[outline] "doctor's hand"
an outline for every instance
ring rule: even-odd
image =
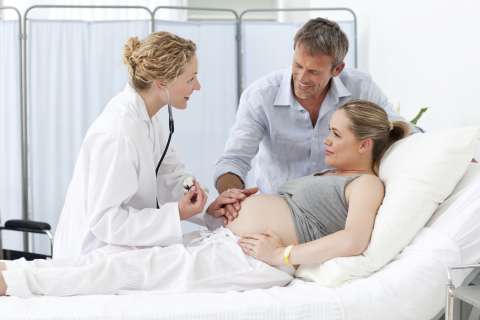
[[[241,207],[240,203],[245,199],[251,195],[255,194],[259,189],[255,187],[256,188],[242,189],[229,189],[221,193],[214,202],[211,203],[207,210],[207,213],[217,218],[224,217],[224,226],[232,221],[237,217]]]
[[[195,181],[194,184],[187,193],[185,193],[178,203],[180,219],[183,220],[188,219],[193,216],[203,211],[208,197],[205,192],[201,187],[199,183]]]

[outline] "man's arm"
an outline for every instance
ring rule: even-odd
[[[262,108],[264,102],[259,98],[250,98],[253,94],[255,96],[253,89],[249,90],[243,94],[240,100],[239,107],[235,121],[226,143],[224,152],[216,164],[216,168],[214,176],[214,183],[219,193],[231,188],[243,189],[245,186],[245,179],[251,167],[251,160],[257,153],[259,149],[259,145],[265,134],[267,123],[267,119]]]
[[[245,188],[245,184],[243,180],[237,175],[233,173],[229,172],[222,175],[218,178],[216,182],[216,186],[215,186],[219,194],[220,194],[226,190],[235,188],[236,189],[243,189]]]

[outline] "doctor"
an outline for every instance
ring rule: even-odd
[[[123,59],[128,68],[129,82],[122,91],[110,100],[104,110],[89,129],[82,144],[56,232],[53,257],[58,258],[74,257],[102,248],[107,252],[133,247],[164,246],[182,242],[181,221],[203,211],[207,198],[205,193],[197,182],[189,192],[183,194],[183,181],[188,175],[183,164],[179,160],[173,146],[168,146],[160,123],[166,120],[158,118],[158,110],[167,105],[184,110],[192,93],[200,88],[197,73],[196,45],[191,41],[166,32],[157,32],[140,41],[135,37],[128,39],[124,48]],[[156,174],[157,166],[166,147],[167,151]]]

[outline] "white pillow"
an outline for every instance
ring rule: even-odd
[[[470,163],[465,174],[457,184],[452,192],[438,208],[427,223],[427,226],[431,226],[449,209],[452,205],[476,179],[478,182],[480,179],[480,163]]]
[[[439,207],[428,223],[431,228],[442,234],[455,242],[455,244],[460,250],[461,264],[467,264],[478,263],[480,260],[480,230],[480,164],[470,164],[466,173],[462,179],[457,185],[453,193]],[[457,276],[462,273],[456,273]],[[469,273],[470,269],[465,275]]]
[[[380,164],[379,176],[385,184],[385,197],[376,218],[371,240],[367,249],[362,255],[351,257],[341,257],[332,259],[320,265],[301,265],[296,272],[296,276],[309,280],[315,281],[325,286],[338,286],[350,280],[367,276],[376,271],[393,259],[402,249],[408,245],[418,232],[426,223],[438,206],[452,191],[465,172],[473,156],[480,138],[480,127],[466,127],[438,132],[421,134],[415,134],[397,142],[388,150]]]

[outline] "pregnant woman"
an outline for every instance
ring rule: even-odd
[[[264,195],[252,196],[243,201],[238,217],[224,228],[203,232],[198,236],[184,238],[184,244],[141,249],[119,247],[116,252],[95,252],[73,259],[36,260],[31,262],[20,260],[0,262],[0,295],[28,296],[36,294],[61,296],[85,294],[117,293],[126,290],[158,290],[175,292],[188,291],[223,291],[270,287],[274,285],[286,285],[291,279],[293,265],[319,263],[335,257],[359,255],[368,247],[377,211],[384,197],[384,186],[376,174],[380,159],[390,145],[408,134],[409,126],[402,122],[391,123],[383,109],[367,101],[355,100],[345,104],[334,113],[330,121],[330,134],[324,141],[326,149],[325,161],[332,169],[288,182],[279,189],[278,195]],[[210,207],[218,207],[218,203],[213,202]]]

